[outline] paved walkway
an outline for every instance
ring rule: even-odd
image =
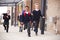
[[[19,27],[10,26],[9,30],[9,34],[8,32],[7,34],[3,27],[4,26],[0,25],[0,40],[60,40],[60,35],[56,35],[48,32],[44,32],[46,33],[43,35],[40,34],[40,31],[38,32],[38,36],[35,35],[34,31],[31,30],[31,37],[28,37],[27,34],[26,30],[22,32],[19,32]]]

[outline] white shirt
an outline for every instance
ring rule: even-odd
[[[37,11],[39,11],[39,9],[34,9]]]
[[[28,12],[24,12],[27,14],[28,14]]]

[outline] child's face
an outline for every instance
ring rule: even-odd
[[[25,10],[28,11],[30,9],[27,7],[25,7]]]
[[[7,12],[8,16],[10,14],[10,10],[8,10]]]
[[[8,10],[7,13],[10,13],[10,10]]]
[[[35,9],[39,9],[39,5],[35,5]]]

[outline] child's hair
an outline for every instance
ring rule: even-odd
[[[28,8],[30,7],[28,6],[24,6]]]
[[[39,3],[35,3],[34,5],[39,5]]]

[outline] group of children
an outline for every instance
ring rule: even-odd
[[[23,10],[21,14],[18,16],[20,23],[20,27],[19,31],[22,32],[23,30],[23,24],[24,26],[24,30],[27,29],[28,36],[31,37],[31,33],[30,29],[33,22],[34,27],[34,31],[37,36],[38,34],[38,27],[40,19],[40,17],[44,18],[41,14],[41,12],[39,8],[39,4],[37,2],[35,5],[35,9],[31,12],[30,13],[29,6],[25,6],[25,10]]]

